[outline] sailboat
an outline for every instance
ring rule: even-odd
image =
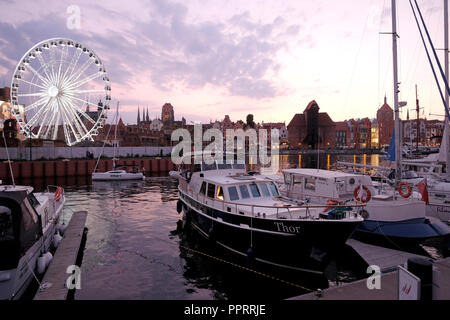
[[[115,117],[116,123],[115,121],[114,144],[114,153],[112,161],[113,163],[113,170],[105,172],[96,172],[96,169],[101,156],[103,152],[99,155],[93,174],[92,172],[92,180],[114,181],[129,180],[145,180],[145,176],[137,167],[133,167],[133,171],[129,172],[117,166],[116,159],[117,161],[116,155],[118,146],[117,135],[118,119],[119,101],[117,105]],[[105,144],[109,134],[109,129],[105,142]]]

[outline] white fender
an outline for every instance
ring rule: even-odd
[[[67,225],[65,224],[60,224],[57,229],[58,229],[60,235],[64,235],[65,232],[67,228]]]
[[[58,233],[56,233],[53,238],[52,242],[53,248],[55,248],[56,249],[59,245],[62,239],[62,236]]]
[[[53,258],[53,256],[50,252],[46,252],[39,257],[37,263],[37,273],[39,274],[43,274]]]

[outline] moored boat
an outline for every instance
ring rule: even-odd
[[[179,171],[170,173],[179,179],[179,193],[178,212],[184,211],[184,224],[190,225],[203,236],[228,250],[245,257],[250,261],[292,270],[302,270],[306,260],[310,258],[312,253],[320,252],[322,256],[342,246],[355,229],[363,220],[359,214],[364,205],[355,201],[331,208],[326,205],[313,205],[303,201],[293,201],[281,196],[275,183],[263,175],[253,175],[246,173],[245,165],[234,163],[216,163],[208,164],[203,162],[195,165],[181,165]]]
[[[37,274],[44,272],[52,257],[50,250],[56,247],[61,239],[58,229],[64,230],[58,226],[59,220],[65,201],[64,190],[60,187],[49,186],[47,192],[33,192],[33,188],[29,186],[14,186],[0,185],[0,192],[0,300],[7,299],[19,299]]]
[[[384,193],[381,188],[375,189],[369,176],[344,172],[314,169],[283,169],[284,181],[283,185],[286,196],[296,200],[313,199],[318,203],[324,203],[333,198],[350,199],[359,199],[366,203],[362,216],[364,220],[357,228],[354,235],[361,238],[387,240],[403,246],[414,245],[433,238],[440,238],[444,240],[450,236],[450,227],[433,217],[426,217],[426,211],[425,202],[411,197],[411,190],[397,192],[389,187]]]

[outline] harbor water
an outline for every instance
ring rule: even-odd
[[[74,299],[231,299],[251,297],[265,299],[281,299],[336,285],[337,282],[348,282],[366,277],[366,266],[355,252],[345,250],[334,257],[322,275],[301,272],[287,276],[268,269],[258,273],[248,269],[244,260],[226,252],[202,238],[196,232],[177,232],[177,223],[182,217],[176,212],[177,194],[177,181],[166,176],[148,177],[145,181],[123,182],[92,182],[89,177],[65,178],[61,180],[37,180],[20,182],[34,185],[38,190],[49,184],[64,185],[66,197],[63,219],[67,222],[73,212],[84,210],[88,212],[87,224],[88,232],[81,267],[81,289],[76,290]],[[289,156],[288,161],[281,159],[282,167],[295,166],[298,157]],[[324,161],[321,167],[326,167],[328,162]]]

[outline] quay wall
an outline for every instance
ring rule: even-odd
[[[46,160],[65,159],[86,158],[86,153],[87,151],[91,153],[96,160],[100,154],[110,158],[114,156],[114,147],[47,147],[9,147],[8,149],[10,160]],[[138,157],[161,156],[166,156],[171,153],[172,147],[146,146],[148,147],[118,147],[116,150],[116,157]],[[8,158],[6,148],[0,148],[0,159],[6,160]]]
[[[66,159],[64,160],[32,161],[12,161],[11,165],[13,173],[15,179],[46,178],[61,177],[84,176],[90,176],[94,170],[97,159],[91,160]],[[169,157],[159,158],[133,158],[117,159],[117,166],[135,166],[142,170],[147,174],[169,172],[167,171],[175,170],[175,166]],[[0,162],[0,180],[6,180],[11,178],[10,169],[7,161]],[[112,170],[112,163],[111,159],[101,159],[98,164],[97,171],[102,172]]]

